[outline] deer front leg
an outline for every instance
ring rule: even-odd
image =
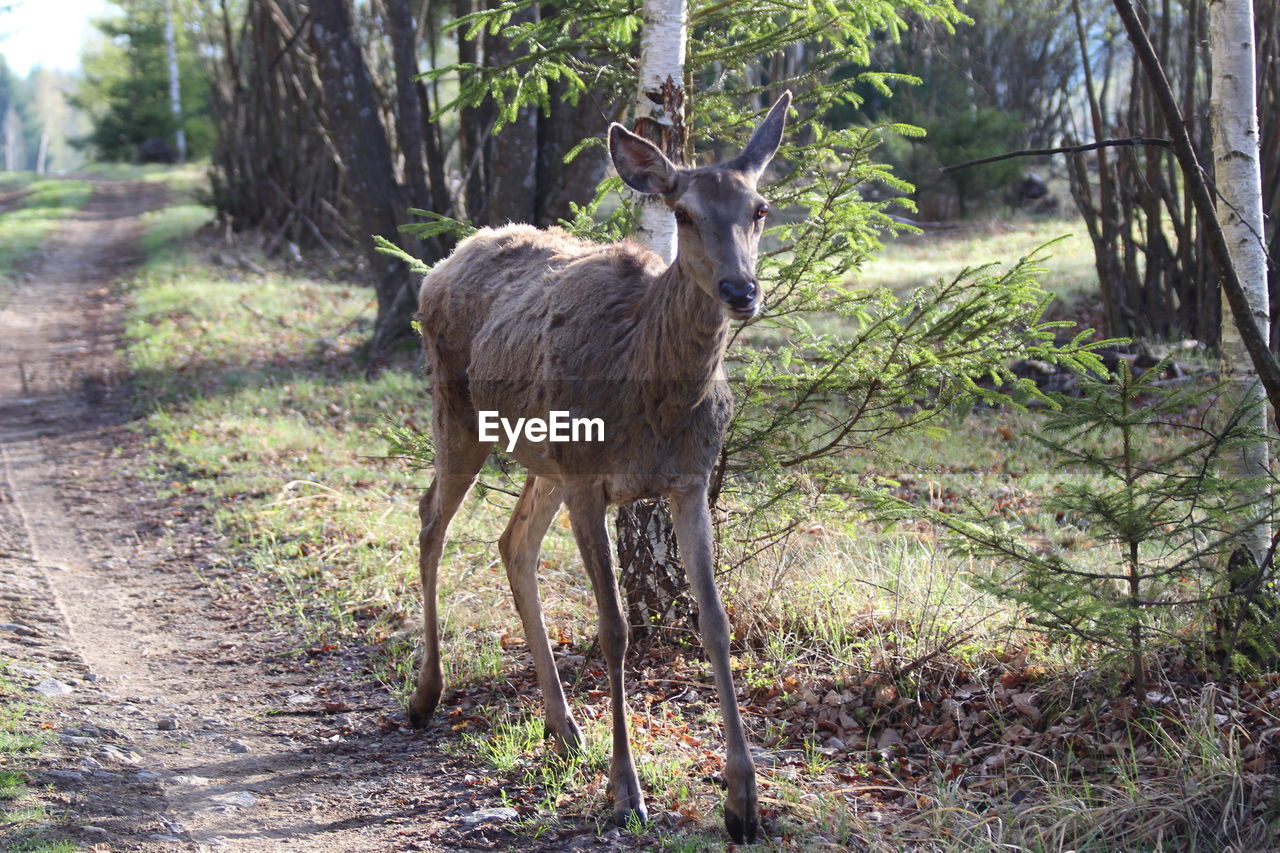
[[[499,548],[537,672],[547,716],[547,728],[567,754],[580,751],[583,746],[583,736],[570,714],[548,639],[539,595],[537,571],[540,544],[561,503],[559,485],[531,474],[527,478],[509,523],[499,540]]]
[[[628,728],[628,712],[624,679],[624,662],[628,644],[629,627],[624,614],[611,559],[611,544],[605,522],[606,501],[598,486],[588,486],[566,491],[565,501],[570,511],[572,528],[595,594],[599,617],[599,638],[610,681],[612,724],[612,756],[610,778],[614,802],[614,818],[621,826],[633,815],[647,821],[647,813],[631,751]]]
[[[696,490],[672,497],[671,504],[675,532],[685,570],[699,609],[699,627],[704,647],[712,666],[722,714],[726,747],[725,779],[728,787],[724,809],[726,829],[736,843],[755,842],[759,827],[755,769],[749,752],[730,668],[728,619],[715,585],[711,525],[705,490]]]

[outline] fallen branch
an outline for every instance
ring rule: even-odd
[[[1131,138],[1107,140],[1082,145],[1039,149],[1026,149],[942,167],[940,171],[945,173],[984,164],[1020,157],[1049,155],[1063,153],[1080,153],[1110,147],[1129,147],[1145,145],[1167,148],[1172,144],[1168,139],[1148,137],[1133,137]]]

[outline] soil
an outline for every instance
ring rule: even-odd
[[[54,819],[44,832],[98,850],[392,851],[519,848],[541,850],[623,845],[583,827],[539,840],[514,834],[482,811],[503,803],[451,740],[445,724],[418,734],[405,727],[402,710],[382,686],[368,678],[358,654],[302,649],[298,626],[269,620],[261,603],[270,590],[222,546],[212,524],[213,507],[157,493],[157,484],[143,472],[146,438],[130,419],[136,408],[119,355],[125,279],[137,267],[141,214],[164,205],[165,190],[151,183],[104,182],[0,307],[0,657],[10,662],[7,677],[22,688],[59,692],[43,715],[51,743],[34,759],[33,780]]]

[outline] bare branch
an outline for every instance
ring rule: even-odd
[[[1039,149],[1025,149],[942,167],[940,171],[945,173],[994,162],[1020,157],[1049,155],[1063,153],[1080,153],[1110,147],[1130,147],[1143,145],[1167,148],[1171,145],[1170,139],[1147,137],[1133,137],[1131,138],[1107,140],[1082,145]]]

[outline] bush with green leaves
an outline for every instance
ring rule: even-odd
[[[1058,397],[1059,408],[1042,421],[1043,434],[1031,436],[1051,454],[1053,468],[1070,468],[1076,476],[1044,501],[1045,510],[1095,544],[1091,547],[1047,545],[1041,532],[979,506],[953,513],[913,505],[888,494],[873,494],[873,502],[882,516],[925,518],[952,531],[955,550],[995,569],[975,571],[976,585],[1025,607],[1030,622],[1058,636],[1119,651],[1127,657],[1134,693],[1141,701],[1146,691],[1145,657],[1154,639],[1183,637],[1189,626],[1213,623],[1213,619],[1188,619],[1211,610],[1218,616],[1218,638],[1201,635],[1202,642],[1234,646],[1272,642],[1260,620],[1243,618],[1264,592],[1259,583],[1271,573],[1254,570],[1224,581],[1222,568],[1229,555],[1243,554],[1249,532],[1274,518],[1271,506],[1240,502],[1249,489],[1227,471],[1226,456],[1255,438],[1242,409],[1229,406],[1220,386],[1207,387],[1183,380],[1167,385],[1163,363],[1137,374],[1121,359],[1117,374],[1106,380],[1085,377],[1080,397]],[[1253,633],[1241,634],[1241,627],[1251,624]],[[1248,577],[1252,587],[1236,582]]]

